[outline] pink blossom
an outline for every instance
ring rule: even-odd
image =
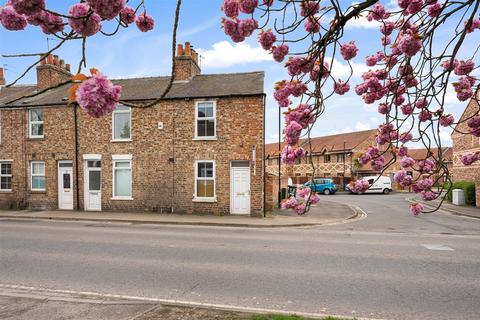
[[[126,6],[120,11],[120,20],[123,22],[128,25],[133,23],[134,21],[135,23],[136,15],[135,11],[133,8]]]
[[[259,35],[259,41],[261,45],[264,50],[270,50],[275,42],[276,41],[276,37],[274,33],[270,30],[266,30],[268,31],[261,31]]]
[[[391,44],[391,36],[382,36],[381,41],[382,46],[387,46]]]
[[[310,196],[310,198],[308,199],[311,204],[317,204],[320,200],[320,196],[318,194],[314,193]]]
[[[372,67],[376,65],[378,61],[376,56],[374,55],[370,56],[367,56],[366,58],[366,62],[367,66]]]
[[[339,95],[343,95],[349,91],[350,90],[350,86],[347,82],[343,82],[340,80],[339,80],[334,83],[334,92]]]
[[[419,52],[422,47],[421,41],[414,36],[415,35],[407,34],[403,34],[399,36],[400,40],[398,42],[398,49],[407,56],[409,57],[413,57],[414,56]]]
[[[412,214],[417,215],[421,214],[423,210],[424,209],[422,204],[418,203],[414,203],[410,204],[410,210]]]
[[[292,95],[295,97],[299,97],[304,94],[307,90],[308,89],[306,85],[302,82],[293,80],[295,81],[292,81],[288,84],[287,85],[289,89],[291,95]]]
[[[281,156],[282,162],[288,165],[294,164],[297,158],[301,158],[305,156],[305,152],[304,152],[303,148],[298,148],[294,150],[292,147],[287,145],[283,148]]]
[[[253,19],[245,19],[243,20],[238,20],[238,25],[237,30],[238,34],[244,37],[248,37],[252,35],[256,28],[258,28],[258,24],[257,20]]]
[[[230,18],[236,18],[239,14],[239,5],[237,0],[224,0],[224,3],[222,9],[226,16]]]
[[[413,106],[410,104],[406,104],[401,107],[401,110],[404,115],[411,115],[413,112]]]
[[[371,161],[371,166],[373,170],[379,171],[383,170],[385,163],[385,159],[383,156],[379,156]]]
[[[320,77],[323,79],[328,77],[330,73],[330,68],[328,62],[324,61],[323,63],[323,67],[320,67],[319,61],[317,61],[313,67],[310,73],[310,79],[313,81],[318,80],[319,76]]]
[[[106,20],[110,20],[118,16],[121,11],[126,5],[126,0],[88,0],[88,3],[93,10],[101,17]]]
[[[25,29],[27,25],[27,20],[25,16],[18,13],[10,6],[7,6],[3,8],[0,7],[0,22],[5,29],[12,31],[17,31]]]
[[[300,204],[299,204],[294,208],[295,212],[299,215],[301,215],[305,214],[306,210],[306,204],[304,203]]]
[[[403,145],[398,149],[397,154],[402,157],[408,155],[408,147],[407,147]]]
[[[144,12],[137,16],[135,22],[138,28],[141,32],[147,32],[153,29],[154,27],[154,20],[151,16],[147,15],[145,11]]]
[[[269,7],[273,5],[274,1],[275,0],[263,0],[263,4]]]
[[[46,8],[45,7],[45,0],[10,0],[10,2],[15,11],[19,14],[23,14],[28,16],[36,14],[42,12],[42,9]]]
[[[376,3],[372,8],[367,17],[367,20],[370,21],[375,20],[379,21],[381,20],[388,19],[390,16],[390,12],[388,12],[382,4],[378,3]]]
[[[428,121],[432,119],[432,113],[430,111],[426,110],[421,110],[418,116],[420,122],[424,122]]]
[[[351,41],[349,42],[344,44],[340,46],[340,52],[342,56],[345,60],[349,60],[353,58],[357,55],[358,51],[358,49],[355,44],[355,41]]]
[[[291,197],[283,202],[282,203],[282,208],[285,209],[292,209],[296,207],[298,203],[296,198],[295,197]]]
[[[471,153],[463,154],[460,159],[463,165],[467,166],[471,165],[475,162],[479,160],[480,160],[480,152],[475,152],[477,153]]]
[[[422,191],[424,190],[428,190],[432,188],[433,186],[433,180],[429,178],[425,178],[425,179],[418,180],[415,184],[415,188]]]
[[[367,164],[368,163],[372,160],[372,156],[368,153],[366,153],[362,155],[358,158],[358,162],[363,165]]]
[[[394,178],[395,182],[400,184],[403,187],[407,187],[411,185],[413,180],[414,179],[403,170],[402,170],[395,173]]]
[[[285,62],[285,67],[286,67],[290,76],[300,75],[303,71],[303,65],[305,64],[305,60],[301,57],[295,56],[297,57],[290,57],[286,63]]]
[[[390,36],[395,28],[395,24],[393,22],[389,21],[384,21],[380,27],[380,32],[386,36]]]
[[[286,126],[285,131],[285,139],[288,145],[294,145],[298,143],[302,128],[300,124],[295,121],[292,121]]]
[[[473,95],[474,94],[472,90],[470,89],[464,89],[466,90],[462,90],[458,92],[457,93],[457,97],[459,101],[466,101],[470,99]]]
[[[53,34],[64,30],[64,22],[61,17],[46,11],[42,11],[32,15],[30,15],[27,19],[31,25],[40,26],[42,30],[45,34]]]
[[[415,104],[416,108],[421,109],[422,109],[428,106],[428,102],[425,98],[421,98],[417,100]]]
[[[441,66],[443,67],[445,71],[451,71],[455,69],[458,65],[459,63],[457,59],[454,59],[453,61],[450,59],[442,62]]]
[[[412,167],[415,163],[415,160],[413,158],[406,156],[405,156],[401,159],[400,164],[402,168],[408,168]]]
[[[255,9],[258,5],[258,0],[240,0],[239,6],[239,10],[244,13],[249,14],[253,13]]]
[[[310,197],[311,192],[311,188],[307,187],[299,187],[301,188],[297,189],[297,196],[304,199]]]
[[[420,194],[422,200],[427,201],[431,201],[437,198],[438,196],[437,194],[429,190],[425,191],[421,191]]]
[[[279,45],[281,46],[273,47],[272,53],[274,60],[278,62],[282,62],[289,51],[289,49],[288,45],[284,44]]]
[[[413,139],[413,135],[409,132],[405,132],[401,134],[399,140],[401,141],[399,142],[405,143],[412,140]]]
[[[362,193],[367,191],[370,186],[368,182],[368,181],[361,179],[363,180],[358,180],[354,183],[352,188],[352,192],[357,193]]]
[[[379,104],[378,108],[378,112],[381,114],[388,114],[386,113],[390,112],[391,108],[390,106],[384,103],[380,103],[382,104]]]
[[[300,15],[304,17],[314,15],[318,13],[320,8],[319,2],[317,1],[303,1],[300,5],[301,8]]]
[[[405,13],[408,14],[412,15],[417,13],[420,12],[423,6],[424,1],[422,0],[410,0],[409,3],[408,7],[406,8]]]
[[[309,33],[318,33],[320,30],[320,21],[319,17],[313,16],[308,16],[305,20],[304,26],[306,31]]]
[[[443,5],[437,2],[429,6],[428,5],[427,12],[430,17],[437,17],[440,15],[443,8]]]
[[[462,61],[459,61],[458,65],[455,67],[454,72],[457,76],[467,75],[473,71],[475,65],[473,61],[472,60]]]
[[[91,13],[89,5],[85,3],[77,3],[70,7],[69,11],[69,15],[72,17],[67,20],[72,29],[82,36],[86,37],[91,36],[95,34],[101,30],[101,17],[95,12]]]
[[[239,22],[228,19],[222,18],[222,26],[224,30],[225,34],[231,37],[237,34],[238,23]]]
[[[467,120],[467,125],[472,129],[480,127],[480,116],[477,115],[472,117]]]
[[[433,169],[435,165],[435,164],[432,160],[428,159],[423,160],[417,161],[417,164],[421,173],[426,174],[426,173],[430,173]]]
[[[97,73],[89,79],[82,82],[76,91],[76,100],[83,111],[93,117],[98,118],[105,116],[115,110],[121,95],[122,87],[118,85],[115,85],[101,73]]]
[[[440,125],[444,127],[448,127],[452,125],[453,124],[455,120],[453,116],[454,115],[449,114],[447,115],[442,115],[439,120]]]
[[[464,22],[464,24],[467,29],[467,33],[471,33],[475,31],[475,29],[480,29],[480,18],[474,18],[472,21],[472,23],[469,28],[468,26],[467,28],[468,20]]]

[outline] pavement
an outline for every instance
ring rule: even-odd
[[[446,200],[441,203],[441,200],[424,201],[415,197],[408,197],[408,202],[417,202],[421,203],[428,209],[432,210],[437,208],[441,205],[440,209],[447,212],[455,215],[459,215],[466,216],[474,218],[480,218],[480,208],[472,206],[465,205],[461,206],[455,205],[451,203]]]
[[[322,225],[328,225],[350,221],[362,217],[362,211],[354,206],[324,201],[310,208],[312,209],[305,216],[298,216],[291,210],[279,210],[268,214],[265,218],[245,216],[235,216],[231,215],[227,216],[201,215],[169,214],[134,212],[98,212],[76,211],[67,211],[55,210],[51,211],[9,210],[0,210],[0,218],[33,219],[72,221],[118,222],[126,223],[145,224],[184,225],[213,226],[238,227],[272,228],[279,227],[298,227]]]

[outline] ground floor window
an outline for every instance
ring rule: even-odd
[[[11,191],[12,189],[12,164],[13,163],[4,161],[5,162],[0,162],[0,190],[3,191]]]
[[[113,198],[118,199],[132,199],[132,165],[130,157],[118,157],[112,157],[113,161]]]
[[[46,189],[45,165],[45,162],[41,161],[32,161],[31,164],[31,190],[34,191],[45,191]]]
[[[204,198],[211,199],[215,197],[215,165],[214,161],[196,161],[195,170],[195,197],[200,199]]]

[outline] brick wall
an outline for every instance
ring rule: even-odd
[[[112,116],[94,120],[78,109],[79,173],[78,171],[80,209],[84,208],[83,154],[100,154],[102,158],[102,210],[140,210],[167,211],[173,208],[174,212],[226,214],[230,213],[230,160],[251,160],[251,214],[258,216],[263,215],[263,96],[217,98],[217,139],[213,141],[194,141],[194,123],[195,99],[166,100],[149,109],[132,109],[132,142],[112,142]],[[73,121],[75,110],[71,107],[44,107],[44,125],[45,137],[41,139],[31,139],[27,138],[28,110],[2,110],[2,142],[0,146],[0,159],[13,159],[13,191],[0,194],[0,201],[4,207],[23,204],[32,208],[47,208],[54,209],[58,207],[57,166],[59,160],[75,160]],[[194,184],[194,160],[216,160],[216,190],[217,202],[211,203],[193,202]],[[133,200],[112,200],[112,154],[132,154]],[[43,160],[46,165],[46,192],[31,192],[29,185],[29,166],[31,160]],[[255,144],[257,158],[252,160],[252,148]],[[158,129],[158,122],[164,122],[163,130]],[[170,162],[169,158],[175,158],[175,163]],[[256,159],[256,171],[252,167]]]

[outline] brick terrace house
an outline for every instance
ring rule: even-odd
[[[480,110],[480,90],[478,90],[476,99],[471,99],[460,119],[461,123],[457,125],[451,136],[453,144],[453,167],[452,172],[454,181],[471,181],[475,182],[476,196],[476,206],[480,208],[480,163],[476,162],[470,166],[464,166],[460,160],[462,154],[480,152],[480,138],[467,133],[470,131],[469,126],[464,121],[475,115],[478,115]]]
[[[224,74],[201,74],[198,62],[198,54],[188,44],[178,46],[176,58],[176,76],[172,91],[154,107],[143,109],[120,106],[109,116],[99,119],[91,118],[80,109],[66,103],[68,84],[40,93],[43,89],[55,86],[71,78],[68,66],[56,57],[50,57],[37,68],[37,85],[4,87],[0,91],[1,138],[0,147],[0,207],[26,207],[34,209],[145,210],[160,212],[261,215],[264,210],[264,76],[263,72]],[[113,80],[123,87],[122,99],[132,102],[145,102],[154,100],[168,84],[169,76]],[[5,83],[2,69],[1,80]],[[20,98],[30,94],[34,96]]]
[[[353,179],[369,175],[376,174],[370,167],[362,168],[356,165],[355,161],[361,153],[365,152],[369,146],[373,145],[377,130],[368,130],[325,136],[311,138],[311,145],[312,159],[316,169],[315,172],[316,177],[324,177],[331,178],[340,186],[347,184]],[[312,178],[313,172],[308,156],[294,165],[287,166],[282,163],[280,167],[281,172],[281,176],[289,176],[292,180],[293,184],[302,184],[308,181]],[[266,171],[267,173],[278,177],[279,166],[278,147],[278,143],[274,143],[265,145],[266,157]],[[310,150],[309,145],[305,144],[303,149]],[[307,140],[301,140],[300,145],[306,141]]]

